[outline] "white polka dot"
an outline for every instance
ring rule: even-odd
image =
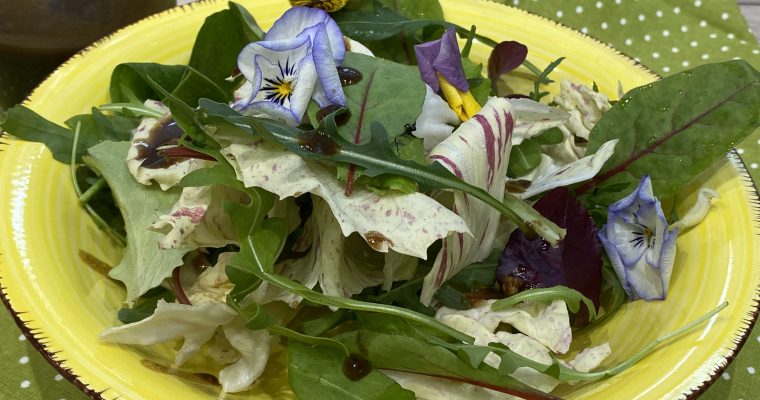
[[[702,1],[698,0],[695,0],[694,5],[696,7],[700,7],[702,5]]]
[[[680,31],[686,33],[684,32],[688,32],[688,27],[686,25],[682,25],[680,28]]]
[[[727,52],[729,49],[729,47],[724,45],[725,46],[721,46],[720,50],[723,52]]]
[[[601,27],[601,28],[606,30],[608,27],[608,26],[607,22],[602,22]]]
[[[20,364],[27,364],[29,361],[29,357],[25,356],[24,356],[20,358],[19,361]]]
[[[758,164],[756,163],[752,163],[751,165],[750,163],[750,168],[752,169],[756,169],[758,168]]]
[[[519,5],[519,0],[513,0],[513,5]]]
[[[723,372],[721,376],[722,378],[722,379],[726,380],[730,380],[730,376],[728,372],[724,372],[724,374]]]
[[[31,384],[30,381],[26,380],[25,380],[20,383],[20,387],[23,389],[29,388]]]
[[[703,21],[700,21],[699,26],[704,28],[705,27],[707,26],[707,22],[705,20],[701,20]]]
[[[56,381],[62,381],[63,379],[63,378],[60,374],[56,374],[53,379]]]
[[[26,339],[24,335],[20,335],[18,338],[19,341],[25,341]]]
[[[580,14],[581,13],[583,12],[583,7],[581,6],[577,6],[575,10],[575,12]]]
[[[760,341],[760,336],[759,336],[756,338],[759,343]],[[760,144],[760,139],[758,139],[757,144]]]
[[[653,54],[652,52],[652,57],[656,59],[657,59],[661,56],[660,55],[658,52],[654,52]]]
[[[712,33],[708,36],[712,39],[713,39],[717,38],[717,34],[716,33]]]
[[[638,15],[638,20],[640,21],[644,21],[646,19],[645,15],[641,14]]]
[[[666,66],[665,66],[662,68],[663,72],[670,72],[670,67]]]
[[[662,34],[665,37],[669,37],[670,35],[670,34],[669,30],[664,30],[663,29]]]
[[[586,27],[582,27],[581,30],[582,33],[587,34],[588,32],[588,28]]]
[[[651,40],[651,36],[649,34],[645,34],[644,36],[644,40],[648,42]]]
[[[690,64],[689,61],[685,60],[682,62],[682,66],[685,67],[689,67]]]
[[[745,150],[742,148],[737,148],[736,150],[738,154],[742,155],[743,153],[744,155]]]
[[[623,42],[628,46],[631,46],[633,42],[632,39],[628,38]]]
[[[748,43],[747,42],[746,40],[740,40],[740,44],[744,45]]]
[[[621,4],[622,0],[615,0],[615,4],[619,4],[617,5]]]
[[[741,57],[736,56],[731,59],[733,60],[741,60]]]
[[[620,22],[620,25],[626,25],[627,21],[626,18],[621,18],[619,22]]]
[[[680,50],[676,47],[674,47],[670,50],[674,53],[678,53],[679,51]]]
[[[603,7],[603,3],[601,1],[597,1],[595,5],[597,9],[598,8],[602,8]]]
[[[559,19],[560,18],[563,16],[563,12],[560,10],[559,9],[556,13],[556,15]]]
[[[727,20],[729,18],[729,14],[724,12],[724,13],[721,14],[721,19],[723,20]]]
[[[640,58],[636,57],[634,59],[636,62],[640,62],[641,61]],[[760,143],[760,140],[759,141]]]
[[[710,58],[711,57],[707,54],[702,54],[701,58],[702,60],[706,60]]]
[[[661,18],[663,14],[661,10],[657,10],[655,14],[659,19],[660,16]]]
[[[755,370],[753,367],[747,367],[747,370],[749,374],[755,374],[756,371]]]
[[[735,35],[732,33],[728,33],[726,37],[731,40],[735,39]]]
[[[681,10],[680,11],[680,7],[675,7],[673,10],[673,11],[675,14],[679,14]]]
[[[760,54],[760,50],[758,49],[753,49],[752,52],[754,54]]]
[[[691,41],[690,44],[691,47],[696,47],[698,46],[698,42],[696,41]]]

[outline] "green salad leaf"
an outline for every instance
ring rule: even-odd
[[[111,188],[117,204],[122,213],[127,234],[127,246],[122,260],[110,273],[111,277],[124,283],[127,290],[126,303],[131,304],[150,289],[160,285],[165,278],[170,277],[173,269],[183,264],[183,256],[191,249],[187,247],[176,249],[160,249],[157,244],[164,234],[147,229],[162,215],[168,214],[179,198],[180,192],[178,188],[163,191],[155,184],[148,186],[138,183],[128,171],[125,160],[130,146],[130,142],[102,142],[88,150],[87,163],[103,177]]]
[[[395,381],[376,370],[372,370],[365,376],[358,380],[350,380],[342,370],[345,355],[322,346],[312,346],[291,340],[288,344],[288,378],[291,388],[298,398],[304,400],[342,400],[346,399],[365,400],[382,400],[386,399],[411,400],[415,399],[414,393],[404,389]]]
[[[588,193],[593,204],[608,205],[632,192],[643,175],[650,175],[654,193],[661,198],[671,197],[696,177],[726,155],[730,149],[760,126],[760,73],[744,61],[739,60],[700,66],[632,90],[603,115],[590,134],[587,154],[592,154],[608,140],[619,139],[613,155],[598,175],[578,188],[577,193]],[[607,190],[614,185],[617,190]]]

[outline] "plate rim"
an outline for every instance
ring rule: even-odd
[[[93,389],[72,370],[62,365],[65,359],[56,359],[57,352],[49,351],[43,337],[26,325],[30,320],[25,322],[20,316],[27,312],[20,312],[14,309],[8,296],[7,287],[3,285],[2,275],[0,275],[0,300],[21,332],[27,340],[60,375],[92,400],[104,400],[103,394],[109,387],[100,392]],[[703,363],[703,367],[715,367],[701,383],[683,390],[679,394],[690,400],[696,399],[706,391],[731,364],[746,343],[760,315],[760,283],[754,290],[755,296],[748,305],[752,311],[746,316],[746,325],[733,333],[737,334],[731,340],[733,347],[728,350],[729,354],[720,356],[718,364],[711,366]],[[117,29],[75,53],[46,76],[19,104],[28,105],[39,89],[56,75],[62,69],[91,51],[108,42],[121,33],[149,20],[160,19],[177,12],[184,13],[193,12],[197,8],[227,3],[227,0],[200,0],[169,8],[163,11],[146,17]],[[509,8],[518,12],[543,21],[571,34],[580,37],[596,46],[610,50],[617,56],[626,59],[632,66],[649,75],[656,81],[664,78],[619,49],[587,34],[574,29],[563,23],[526,10],[492,0],[473,0]],[[744,161],[734,147],[727,155],[727,159],[741,180],[749,208],[753,214],[755,227],[760,229],[760,191]],[[0,130],[0,145],[10,144],[1,140],[10,138]]]

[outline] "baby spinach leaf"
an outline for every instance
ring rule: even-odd
[[[152,315],[156,309],[158,300],[163,300],[167,302],[174,302],[175,298],[174,294],[169,290],[161,286],[159,286],[148,291],[136,301],[134,307],[130,308],[121,308],[116,315],[120,322],[127,324],[140,321]]]
[[[232,12],[242,23],[242,30],[248,43],[259,41],[263,40],[265,34],[258,25],[253,16],[248,11],[246,8],[237,3],[230,1],[229,4],[229,8]]]
[[[510,153],[507,175],[512,178],[516,178],[527,174],[539,165],[541,160],[541,149],[538,141],[531,139],[525,139],[518,145],[513,147]]]
[[[116,103],[127,103],[135,100],[144,101],[148,99],[163,99],[161,93],[156,92],[147,79],[149,77],[161,87],[166,89],[170,92],[174,90],[179,84],[186,72],[186,66],[178,65],[163,65],[155,63],[124,63],[115,67],[111,76],[110,89],[111,102]]]
[[[730,149],[760,126],[760,73],[744,61],[739,60],[700,66],[632,90],[628,93],[604,115],[591,132],[587,154],[593,154],[605,141],[619,139],[614,154],[595,178],[580,186],[576,193],[587,193],[592,203],[608,205],[628,194],[636,187],[642,176],[647,175],[651,177],[654,193],[660,198],[672,196],[715,162],[722,159]],[[626,184],[622,190],[604,191],[609,185]]]
[[[342,65],[360,71],[364,78],[356,84],[343,87],[348,103],[348,107],[351,117],[346,124],[338,127],[338,131],[346,140],[362,144],[369,142],[371,124],[380,122],[390,133],[388,137],[390,141],[405,131],[405,125],[414,123],[420,113],[425,96],[425,85],[419,78],[419,73],[416,67],[401,64],[356,53],[348,52]]]
[[[414,393],[404,389],[397,383],[390,378],[375,370],[358,380],[354,381],[345,376],[342,370],[344,355],[325,346],[311,346],[295,341],[290,341],[288,345],[288,378],[291,388],[298,398],[304,400],[342,400],[346,399],[367,400],[381,400],[388,399],[411,400],[415,399]]]

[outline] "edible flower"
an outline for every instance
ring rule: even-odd
[[[644,176],[634,192],[609,207],[607,223],[599,233],[599,237],[608,255],[614,269],[626,292],[631,299],[658,300],[665,299],[672,271],[676,249],[676,238],[678,230],[669,228],[660,203],[654,196],[650,176]]]
[[[309,102],[312,98],[322,107],[335,104],[345,106],[346,99],[342,89],[336,67],[341,63],[345,54],[345,46],[341,31],[335,22],[325,11],[316,8],[294,7],[285,12],[281,18],[277,20],[262,41],[251,43],[242,50],[238,58],[238,68],[245,77],[247,81],[236,94],[236,100],[233,106],[240,111],[250,113],[262,113],[285,121],[294,126],[300,124]]]
[[[293,6],[303,6],[321,9],[328,12],[334,12],[339,10],[345,6],[348,0],[290,0],[290,4]]]
[[[469,85],[466,78],[454,29],[447,29],[440,39],[428,42],[415,46],[415,52],[422,80],[445,99],[451,108],[457,115],[462,122],[468,120],[480,110],[480,106],[469,91]]]

